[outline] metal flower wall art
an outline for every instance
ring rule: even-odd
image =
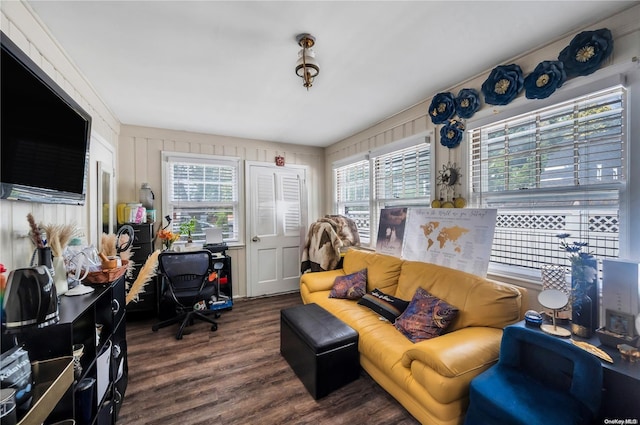
[[[452,118],[455,113],[455,102],[453,94],[449,92],[443,92],[435,95],[429,108],[429,114],[433,123],[436,124],[441,124]]]
[[[522,69],[519,65],[515,64],[497,66],[492,70],[488,78],[482,85],[482,92],[485,97],[485,103],[493,105],[505,105],[509,103],[519,94],[523,87],[524,81]]]
[[[532,72],[524,78],[522,68],[517,64],[501,65],[494,68],[486,80],[482,83],[481,90],[486,104],[502,106],[510,103],[524,90],[526,99],[544,99],[549,97],[569,79],[578,76],[588,75],[596,71],[611,54],[613,50],[613,39],[610,29],[603,28],[595,31],[584,31],[575,36],[568,46],[561,51],[557,60],[547,60],[540,62]],[[462,88],[456,97],[450,92],[440,92],[433,97],[428,112],[433,124],[444,124],[440,130],[440,144],[448,148],[455,148],[461,143],[465,128],[463,120],[470,119],[481,107],[480,94],[475,88]]]
[[[448,120],[450,121],[441,127],[440,132],[440,144],[448,148],[454,148],[458,146],[461,142],[464,132],[465,128],[465,124],[461,121],[456,119]]]
[[[457,114],[460,118],[467,119],[471,118],[480,107],[480,100],[478,91],[474,89],[470,88],[464,88],[459,91],[458,95],[455,99],[455,110]]]
[[[613,39],[611,30],[604,28],[599,30],[589,31],[584,31],[575,36],[568,46],[563,49],[558,56],[558,60],[563,62],[565,71],[568,78],[588,75],[594,72],[601,66],[602,62],[610,56],[613,50]]]
[[[543,99],[548,97],[564,84],[566,77],[563,63],[559,61],[544,61],[536,66],[535,70],[524,79],[524,83],[525,95],[527,99]]]

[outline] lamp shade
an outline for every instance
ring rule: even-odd
[[[298,45],[303,48],[298,52],[298,58],[295,70],[296,74],[304,80],[303,86],[308,90],[311,87],[314,79],[319,73],[319,65],[315,58],[315,53],[312,48],[315,43],[315,37],[306,33],[298,35],[296,38]]]
[[[311,49],[301,49],[298,54],[298,58],[295,70],[297,75],[304,79],[305,75],[305,72],[309,74],[309,78],[313,78],[317,76],[319,72],[319,65],[315,57],[315,52]]]

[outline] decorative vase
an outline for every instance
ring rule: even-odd
[[[52,258],[53,258],[50,246],[49,247],[36,248],[37,258],[37,265],[42,265],[47,267],[53,272]]]
[[[590,338],[598,327],[599,323],[597,289],[597,260],[592,259],[583,259],[581,263],[572,265],[572,333],[583,338]]]
[[[586,293],[582,293],[574,298],[572,306],[572,319],[571,330],[574,335],[584,338],[590,338],[593,333],[593,327],[594,317],[591,310],[592,310],[593,303],[590,297]]]
[[[565,267],[556,265],[543,265],[541,268],[542,290],[554,289],[562,292],[570,298],[571,293],[571,287],[567,278],[567,270]],[[572,310],[570,302],[566,306],[556,311],[556,318],[562,320],[570,320],[572,316],[571,310]],[[554,315],[552,310],[545,309],[545,313],[549,316]]]
[[[64,259],[61,257],[53,257],[53,268],[54,272],[53,276],[57,294],[62,295],[68,291],[68,284],[65,264],[64,263]]]
[[[142,183],[141,187],[139,191],[139,200],[142,205],[148,210],[153,210],[153,207],[155,196],[148,183]]]

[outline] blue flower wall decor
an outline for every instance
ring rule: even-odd
[[[465,127],[464,123],[462,121],[455,119],[450,119],[440,130],[440,144],[448,148],[454,148],[458,146],[461,142],[464,133]]]
[[[476,89],[466,88],[462,88],[455,99],[455,110],[457,114],[460,118],[466,119],[471,118],[474,114],[480,107],[480,101],[479,94]]]
[[[610,29],[603,28],[595,31],[584,31],[575,36],[568,46],[563,49],[558,56],[558,60],[563,62],[565,71],[568,78],[588,75],[596,71],[601,65],[603,61],[609,57],[613,50],[613,38]]]
[[[518,64],[511,64],[509,65],[502,65],[493,69],[487,79],[482,85],[481,90],[485,97],[485,102],[494,105],[505,105],[509,103],[519,94],[523,87],[524,81],[522,70]]]
[[[559,61],[543,61],[536,66],[535,70],[524,79],[525,96],[529,99],[543,99],[548,97],[555,92],[556,89],[562,86],[566,79],[566,75],[563,63]]]
[[[429,108],[429,114],[433,123],[436,124],[441,124],[452,118],[455,112],[455,103],[453,94],[449,92],[443,92],[435,95]]]

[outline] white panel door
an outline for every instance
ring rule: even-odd
[[[247,287],[248,295],[253,297],[294,291],[299,289],[301,254],[301,245],[304,238],[304,230],[306,226],[306,197],[304,196],[305,168],[279,167],[270,165],[249,163],[247,167],[248,197],[248,268],[247,272],[248,282]]]

